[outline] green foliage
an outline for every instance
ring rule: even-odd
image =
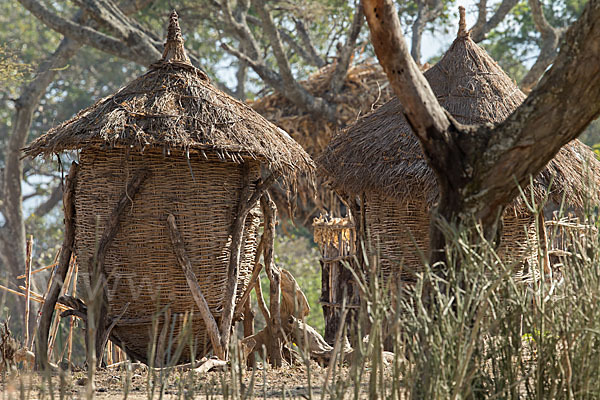
[[[11,51],[4,45],[0,44],[0,91],[10,92],[12,86],[25,80],[31,69],[30,65],[19,61],[15,53]]]

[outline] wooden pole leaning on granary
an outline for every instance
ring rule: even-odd
[[[38,335],[35,348],[36,356],[36,364],[38,369],[47,369],[48,365],[48,339],[50,326],[58,296],[65,278],[70,261],[75,237],[75,221],[74,223],[75,212],[74,197],[78,164],[73,161],[66,180],[63,196],[63,203],[65,227],[63,243],[56,273],[45,301],[43,305],[38,328]]]
[[[272,365],[276,368],[282,366],[282,355],[281,353],[283,341],[280,300],[281,286],[281,275],[273,260],[274,239],[276,216],[277,209],[275,203],[267,191],[261,198],[261,205],[264,218],[264,241],[263,256],[265,265],[265,269],[270,282],[269,289],[270,296],[269,301],[270,321],[267,321],[267,328],[269,332],[270,339],[267,344],[267,349]]]
[[[248,197],[250,188],[248,179],[249,173],[249,166],[245,163],[241,166],[244,170],[243,175],[243,185],[240,196],[237,213],[230,232],[231,236],[230,256],[228,268],[227,281],[225,292],[222,316],[220,324],[221,344],[225,350],[225,354],[227,355],[235,304],[237,288],[239,277],[239,267],[244,225],[248,214],[257,202],[274,182],[278,178],[277,174],[272,174],[257,183],[254,191],[250,197]]]
[[[193,271],[190,260],[186,253],[182,236],[177,227],[174,215],[169,214],[167,220],[167,225],[169,229],[169,233],[175,254],[180,265],[183,270],[190,290],[198,307],[208,332],[215,355],[219,358],[225,360],[225,350],[221,343],[221,336],[219,332],[217,324],[210,310],[207,302],[198,283],[198,279]]]
[[[90,276],[93,277],[92,292],[90,297],[92,304],[88,304],[88,329],[90,329],[90,322],[94,323],[95,333],[95,347],[93,355],[95,358],[94,362],[97,366],[101,364],[103,351],[110,335],[109,321],[106,321],[108,300],[106,289],[107,280],[104,274],[104,263],[107,250],[118,231],[121,219],[128,205],[132,203],[135,196],[139,191],[145,180],[149,177],[151,173],[149,169],[141,169],[136,172],[131,180],[126,184],[125,189],[118,202],[110,215],[99,242],[95,255],[88,263]],[[92,360],[87,360],[89,365]]]

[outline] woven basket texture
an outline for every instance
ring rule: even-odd
[[[384,281],[388,281],[391,276],[403,282],[415,281],[415,274],[423,270],[423,258],[428,259],[429,243],[429,207],[425,197],[416,197],[401,201],[376,192],[368,193],[365,207],[366,219],[373,251],[378,252],[380,259],[380,268]],[[506,262],[531,265],[537,261],[537,253],[535,243],[536,234],[534,217],[527,213],[516,213],[514,208],[508,208],[504,215],[504,224],[501,242],[498,252],[499,256]],[[524,273],[519,270],[518,275]]]
[[[117,318],[128,305],[113,331],[129,350],[144,358],[152,342],[152,318],[167,306],[178,321],[174,324],[174,338],[180,332],[184,313],[196,312],[191,320],[197,356],[205,355],[210,345],[203,323],[174,252],[166,225],[167,214],[173,214],[184,241],[184,247],[210,309],[218,323],[225,289],[231,238],[229,234],[237,209],[242,183],[242,167],[237,163],[221,161],[212,154],[207,159],[197,154],[190,154],[190,159],[179,155],[165,156],[159,151],[142,154],[121,150],[101,151],[89,149],[81,151],[76,191],[76,252],[80,263],[85,266],[96,249],[96,244],[111,213],[134,173],[143,168],[151,169],[151,176],[145,181],[121,220],[118,232],[107,250],[104,270],[109,304],[108,318]],[[257,204],[246,220],[243,242],[237,295],[241,296],[248,283],[256,248],[261,213]],[[259,179],[260,169],[258,161],[247,160],[250,164],[250,183]],[[84,285],[89,284],[89,277],[83,276]],[[189,357],[189,351],[184,351],[183,355]]]

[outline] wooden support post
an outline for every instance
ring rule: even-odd
[[[244,303],[244,318],[243,323],[244,333],[244,337],[249,337],[254,335],[254,311],[252,310],[250,298],[248,298]],[[253,368],[255,365],[255,357],[253,353],[247,357],[246,362],[247,368]]]
[[[262,264],[260,264],[260,257],[262,253],[264,245],[264,236],[262,234],[257,247],[253,265],[254,265],[252,274],[247,287],[244,293],[235,308],[234,316],[234,320],[237,320],[237,316],[242,312],[242,308],[246,308],[246,303],[250,296],[252,290],[259,279],[262,268]]]
[[[46,289],[42,298],[41,299],[39,308],[34,329],[28,348],[33,350],[34,343],[37,333],[41,318],[42,312],[43,304],[48,297],[57,269],[56,267],[58,264],[57,260],[58,260],[60,253],[60,249],[55,258],[55,262],[48,281]],[[48,267],[44,267],[44,269],[48,269]],[[36,273],[32,270],[32,274]]]
[[[267,323],[270,333],[270,340],[267,346],[267,350],[273,367],[278,368],[282,366],[282,354],[283,334],[281,322],[280,303],[280,294],[281,290],[280,283],[280,272],[274,264],[273,259],[274,238],[275,230],[276,206],[274,202],[266,190],[261,199],[261,203],[264,219],[264,240],[265,242],[263,255],[265,264],[265,269],[270,282],[270,302],[269,306],[271,318]]]
[[[95,363],[98,367],[102,361],[102,357],[107,338],[107,313],[108,299],[106,291],[106,279],[104,275],[104,265],[106,253],[118,231],[121,219],[127,207],[132,203],[135,196],[139,191],[143,183],[150,176],[151,171],[147,169],[143,169],[136,172],[132,178],[127,184],[118,202],[110,215],[105,228],[100,239],[95,256],[88,262],[90,276],[93,277],[91,303],[88,308],[88,328],[95,329]],[[93,316],[95,324],[91,328],[89,323]],[[90,311],[93,315],[89,315]]]
[[[236,217],[232,225],[230,232],[231,237],[230,254],[227,281],[223,303],[223,310],[220,323],[221,344],[227,355],[233,317],[239,276],[239,267],[243,236],[246,218],[248,214],[265,192],[273,183],[276,179],[278,175],[273,174],[263,181],[258,184],[249,198],[250,184],[249,180],[250,168],[247,163],[242,164],[243,172],[243,179]]]
[[[226,360],[226,353],[221,341],[221,337],[215,320],[203,295],[196,276],[192,268],[191,263],[185,251],[183,239],[177,228],[175,218],[172,214],[168,214],[167,223],[169,231],[170,237],[176,257],[185,275],[188,285],[205,324],[215,355],[222,360]]]
[[[270,313],[266,305],[262,292],[261,282],[259,278],[255,284],[255,285],[254,289],[257,297],[257,302],[259,306],[259,308],[264,317],[265,321],[270,321],[271,317]]]
[[[52,323],[52,327],[50,331],[49,343],[48,350],[48,357],[51,359],[52,354],[54,350],[54,347],[61,319],[61,314],[56,314]],[[73,271],[74,259],[73,255],[72,255],[67,273],[61,289],[59,294],[59,298],[65,295],[67,291],[71,281]],[[55,360],[59,362],[63,360]]]
[[[26,278],[25,285],[26,298],[25,309],[25,346],[27,346],[29,342],[30,334],[30,301],[31,279],[31,268],[32,258],[33,240],[33,236],[30,235],[26,243],[26,251],[25,280]]]
[[[70,366],[71,365],[72,351],[74,323],[75,323],[75,317],[71,316],[70,318],[68,342],[67,358]],[[77,293],[78,266],[75,262],[74,269],[73,284],[71,294],[71,296],[76,297]]]
[[[36,342],[36,365],[38,369],[45,369],[49,367],[47,355],[48,349],[48,338],[50,325],[59,293],[65,278],[72,254],[75,235],[75,225],[74,220],[75,212],[74,201],[76,181],[77,163],[73,162],[67,177],[63,197],[63,202],[65,226],[65,232],[57,270],[47,297],[42,307],[42,311],[38,327],[38,336]]]

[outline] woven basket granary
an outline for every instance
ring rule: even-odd
[[[219,324],[223,308],[231,251],[233,226],[243,193],[252,194],[262,176],[281,176],[284,185],[293,185],[301,172],[311,174],[314,168],[311,159],[289,135],[270,123],[247,106],[213,87],[204,73],[192,66],[185,52],[176,14],[172,13],[163,59],[149,67],[148,72],[111,96],[103,99],[33,142],[24,152],[31,156],[78,149],[79,155],[75,192],[75,252],[84,276],[82,287],[89,288],[96,278],[91,267],[100,238],[120,197],[129,194],[131,178],[143,171],[147,176],[126,207],[115,235],[106,251],[101,275],[106,279],[107,320],[115,323],[112,333],[132,356],[147,363],[149,352],[168,315],[168,334],[175,340],[186,322],[192,327],[180,360],[191,358],[187,343],[193,344],[197,357],[206,354],[212,347],[207,332],[173,247],[165,221],[170,214],[174,216],[186,253],[214,320]],[[254,264],[261,213],[258,201],[245,218],[238,269],[237,298],[245,291]]]
[[[439,195],[435,174],[427,164],[418,140],[403,115],[403,109],[398,99],[394,98],[335,137],[319,159],[320,173],[327,177],[331,185],[346,196],[350,204],[357,203],[358,210],[354,210],[358,228],[371,239],[381,258],[382,273],[385,277],[394,276],[407,280],[423,265],[423,255],[427,257],[429,237],[429,214]],[[496,124],[501,122],[521,104],[525,96],[489,55],[467,35],[459,35],[441,60],[424,74],[441,105],[459,122],[465,124]],[[589,148],[576,139],[562,148],[535,179],[531,187],[524,189],[526,193],[533,193],[537,202],[548,199],[548,215],[565,200],[570,209],[581,210],[589,197],[597,201],[597,189],[600,181],[600,165]],[[534,217],[520,198],[507,208],[503,216],[504,227],[500,250],[505,259],[526,262],[536,258],[535,250],[531,250],[535,224]]]

